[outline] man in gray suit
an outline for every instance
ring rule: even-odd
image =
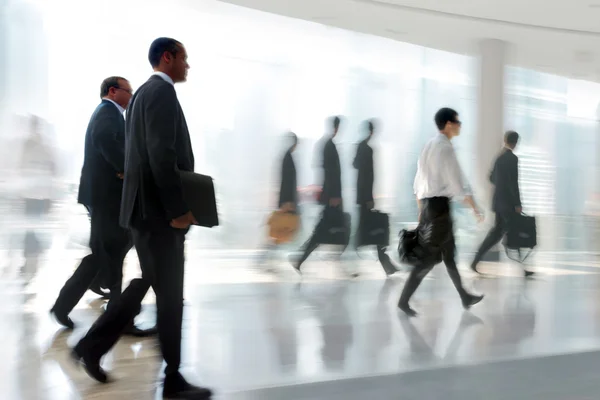
[[[184,266],[184,243],[186,233],[195,220],[184,199],[179,171],[194,171],[194,160],[188,128],[174,88],[174,83],[185,82],[188,68],[186,49],[180,42],[169,38],[159,38],[152,43],[149,53],[149,60],[155,72],[151,78],[139,88],[131,100],[126,123],[126,148],[123,195],[120,218],[122,226],[130,228],[142,270],[143,279],[135,279],[123,293],[117,304],[100,317],[84,338],[74,347],[72,355],[81,362],[89,375],[100,382],[108,382],[108,377],[100,366],[100,360],[116,342],[127,323],[134,316],[150,285],[156,294],[158,330],[160,345],[166,364],[163,397],[177,399],[208,399],[212,396],[211,390],[190,385],[179,372],[181,353],[181,333],[183,308]]]

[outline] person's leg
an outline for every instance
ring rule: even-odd
[[[486,253],[494,246],[500,242],[506,232],[507,226],[507,222],[505,217],[497,213],[495,219],[495,223],[488,233],[486,237],[481,244],[471,265],[471,269],[477,273],[477,266]]]
[[[83,296],[91,283],[98,272],[98,264],[96,263],[94,254],[92,253],[83,258],[72,276],[66,281],[59,294],[51,310],[60,324],[71,329],[75,326],[68,316]]]
[[[73,321],[69,322],[68,316],[73,309],[81,299],[98,274],[100,269],[105,267],[102,264],[103,260],[102,256],[106,234],[105,230],[106,226],[105,216],[101,212],[97,212],[92,215],[90,233],[90,248],[92,253],[83,258],[80,264],[70,278],[65,283],[51,311],[54,313],[58,321],[71,329]],[[66,325],[62,322],[68,322]]]
[[[433,268],[435,264],[431,265],[431,264],[413,268],[405,284],[397,306],[409,316],[415,316],[418,314],[410,307],[409,303],[411,298],[423,280],[426,276]]]
[[[73,349],[72,356],[82,363],[89,376],[102,383],[106,383],[108,379],[107,375],[100,366],[100,360],[116,343],[124,331],[138,312],[142,301],[146,294],[150,286],[149,281],[143,278],[132,280],[115,305],[102,314],[91,327],[87,333],[77,344]]]
[[[453,235],[452,236],[452,240],[445,244],[442,253],[443,261],[446,266],[447,271],[457,291],[461,298],[464,309],[468,309],[482,300],[484,296],[477,296],[467,292],[462,283],[462,280],[455,261],[456,252],[456,248]]]
[[[302,255],[294,264],[294,268],[299,271],[302,265],[308,258],[313,251],[319,246],[319,242],[320,232],[322,224],[322,219],[316,226],[314,231],[309,239],[303,246]]]
[[[166,227],[158,230],[148,231],[133,230],[134,243],[137,251],[144,275],[150,280],[156,296],[157,310],[157,323],[159,340],[163,356],[167,365],[165,371],[166,376],[177,374],[179,369],[181,357],[181,335],[183,308],[184,254],[185,231]]]
[[[387,253],[387,248],[383,246],[377,245],[377,252],[379,261],[383,269],[387,276],[392,275],[398,271],[398,268],[395,266],[390,257]]]
[[[111,241],[106,244],[107,264],[105,269],[106,283],[110,292],[110,300],[107,307],[110,307],[117,301],[120,296],[122,291],[123,269],[124,260],[133,246],[132,238],[129,232],[117,225],[113,227],[114,231]]]

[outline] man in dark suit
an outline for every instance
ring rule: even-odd
[[[297,174],[293,154],[298,144],[298,138],[295,133],[289,132],[286,136],[286,142],[288,146],[283,158],[280,171],[280,186],[278,204],[278,208],[280,212],[289,213],[296,213],[298,205],[297,178]],[[268,262],[271,254],[276,249],[277,245],[273,239],[269,237],[269,241],[257,261],[260,266]],[[265,269],[269,272],[273,272],[272,268],[268,267]]]
[[[292,131],[288,135],[290,145],[283,158],[281,170],[281,180],[279,196],[279,202],[278,206],[281,211],[288,212],[296,211],[298,203],[297,182],[297,173],[294,160],[292,155],[296,148],[298,143],[298,138]]]
[[[374,121],[370,120],[365,122],[365,127],[368,135],[358,146],[356,155],[353,164],[354,168],[358,170],[357,179],[357,203],[360,208],[360,215],[359,232],[374,207],[373,186],[374,188],[374,166],[373,149],[369,144],[375,131],[375,126]],[[377,250],[379,260],[387,276],[393,275],[397,269],[386,252],[386,248],[378,245]]]
[[[92,115],[86,132],[84,162],[80,180],[78,202],[86,207],[91,217],[90,247],[92,252],[84,258],[70,279],[65,283],[51,311],[58,322],[69,329],[73,329],[75,323],[68,317],[70,313],[96,278],[100,275],[104,277],[111,294],[110,308],[121,295],[123,261],[133,245],[128,231],[119,225],[119,216],[123,182],[125,142],[125,123],[123,114],[128,105],[132,95],[132,90],[128,81],[121,77],[113,76],[102,81],[100,93],[101,101]],[[145,331],[135,328],[132,322],[126,333],[138,336],[145,336],[155,333],[152,329]]]
[[[323,183],[319,201],[325,208],[323,215],[310,239],[305,244],[302,256],[294,263],[294,267],[299,273],[302,264],[321,243],[322,233],[329,228],[328,221],[325,217],[330,211],[342,211],[342,194],[340,158],[335,144],[333,140],[339,132],[340,122],[340,117],[336,116],[329,119],[332,132],[324,143],[322,154]]]
[[[142,278],[133,280],[120,298],[118,303],[99,318],[86,335],[74,348],[72,355],[81,362],[89,375],[100,382],[108,382],[108,377],[100,366],[100,360],[117,341],[125,325],[134,315],[151,285],[156,295],[159,342],[166,365],[163,392],[163,398],[192,399],[209,399],[212,391],[189,384],[180,373],[184,277],[184,248],[185,236],[195,219],[185,201],[179,171],[194,171],[194,158],[187,124],[174,87],[174,83],[185,82],[189,68],[186,50],[180,42],[169,38],[158,38],[152,44],[149,51],[149,60],[155,72],[153,76],[137,90],[131,101],[126,124],[126,147],[123,195],[120,217],[121,225],[130,228],[142,270]]]
[[[489,232],[479,248],[471,265],[471,269],[477,273],[477,266],[485,254],[502,239],[507,232],[514,217],[522,212],[521,202],[518,178],[518,157],[513,153],[519,139],[519,133],[512,131],[508,131],[505,135],[504,139],[505,145],[501,153],[496,160],[489,179],[494,186],[492,209],[496,213],[495,224]],[[530,276],[534,272],[525,271],[525,276]]]

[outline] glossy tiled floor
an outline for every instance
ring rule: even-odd
[[[276,273],[266,273],[246,260],[247,254],[225,260],[205,252],[188,253],[183,365],[186,376],[217,389],[217,399],[406,399],[597,399],[600,383],[595,377],[600,365],[600,258],[587,254],[539,255],[533,263],[539,274],[535,280],[523,281],[517,267],[506,263],[483,265],[483,270],[493,276],[478,279],[465,271],[465,283],[475,291],[487,294],[485,300],[470,312],[463,312],[458,298],[442,266],[436,269],[415,296],[414,306],[422,316],[409,321],[397,312],[395,305],[404,280],[402,273],[387,281],[369,253],[366,260],[332,260],[325,255],[316,255],[306,266],[305,278],[301,280],[285,263],[278,264]],[[67,347],[73,345],[101,311],[101,302],[87,295],[71,315],[79,327],[72,334],[61,331],[46,312],[82,252],[75,251],[48,252],[41,262],[37,277],[26,286],[11,268],[5,268],[0,286],[0,398],[33,400],[110,399],[158,399],[156,388],[160,378],[161,362],[155,339],[122,339],[104,361],[105,367],[113,371],[116,383],[98,386],[68,361]],[[150,325],[154,322],[153,299],[149,295],[139,322]],[[341,267],[360,270],[361,278],[347,281],[340,272]],[[127,277],[136,276],[138,269],[134,256],[127,263]]]

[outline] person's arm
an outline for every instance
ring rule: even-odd
[[[173,87],[165,84],[155,89],[146,100],[144,120],[146,128],[146,144],[151,172],[159,192],[160,199],[169,220],[174,220],[189,213],[189,208],[184,199],[181,180],[177,163],[177,154],[175,149],[178,112],[176,92]]]
[[[102,156],[114,169],[116,174],[124,172],[124,143],[118,140],[117,136],[121,128],[117,119],[118,116],[113,113],[106,106],[97,113],[91,132],[91,137],[92,145],[99,151]]]
[[[510,179],[511,181],[509,186],[510,188],[511,196],[513,197],[513,201],[515,205],[515,211],[519,213],[522,211],[522,206],[521,202],[519,184],[518,163],[518,159],[515,155],[515,159],[514,163],[511,163],[511,169],[509,172]]]
[[[475,203],[471,188],[466,179],[458,162],[454,149],[450,145],[441,151],[441,162],[444,168],[446,180],[448,183],[450,191],[453,197],[462,197],[464,203],[472,209],[478,219],[481,219],[482,214]]]
[[[353,162],[353,166],[355,169],[359,169],[362,153],[361,149],[362,149],[361,145],[360,144],[357,148],[356,154],[354,159]]]
[[[283,160],[281,177],[280,198],[281,208],[285,211],[293,211],[294,207],[295,192],[298,188],[293,187],[294,177],[292,176],[293,172],[293,160],[291,159],[291,155],[287,154],[286,155]]]
[[[496,170],[497,160],[494,164],[492,171],[490,173],[489,180],[492,184],[496,185]]]
[[[334,144],[329,141],[325,147],[324,156],[324,173],[329,186],[328,191],[330,199],[329,198],[330,205],[337,206],[341,204],[341,172],[339,162],[339,156]]]

